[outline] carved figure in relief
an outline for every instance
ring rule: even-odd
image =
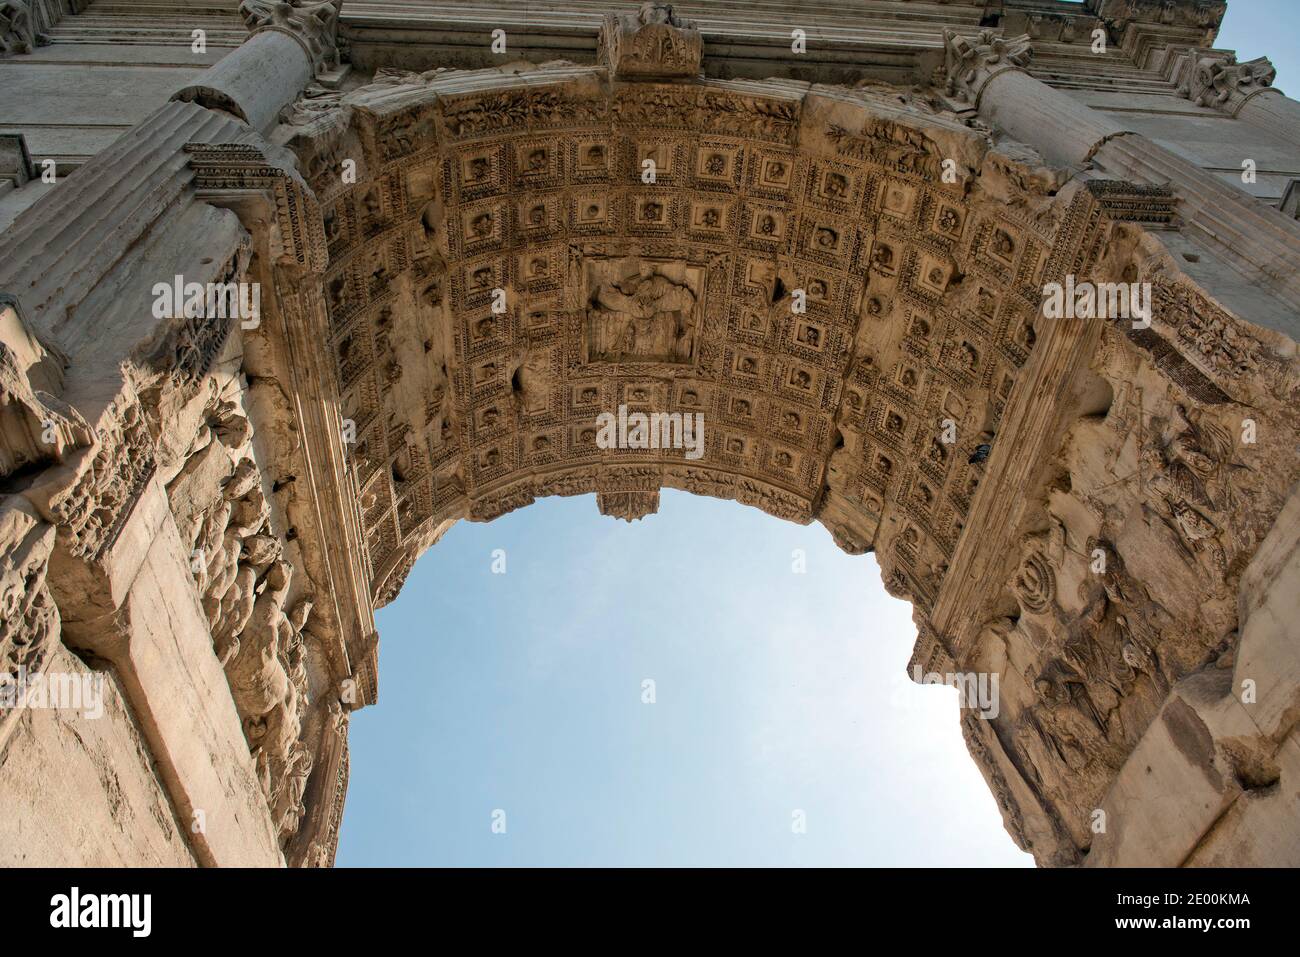
[[[273,820],[279,822],[280,835],[282,839],[296,832],[305,811],[303,799],[314,762],[311,752],[299,743],[294,745],[286,765],[284,782],[276,796],[272,809]]]
[[[1169,423],[1162,419],[1153,420],[1153,435],[1141,452],[1144,469],[1143,479],[1153,493],[1154,509],[1164,521],[1174,528],[1192,557],[1206,553],[1215,572],[1221,576],[1227,569],[1227,557],[1217,522],[1211,518],[1230,509],[1237,502],[1227,476],[1234,443],[1225,429],[1205,419],[1199,410],[1188,410],[1180,405],[1175,407],[1176,421],[1173,438],[1165,442],[1163,435]]]
[[[301,789],[311,765],[311,754],[299,743],[302,710],[308,705],[304,634],[311,603],[306,597],[285,612],[291,568],[281,557],[281,539],[273,533],[260,469],[251,456],[252,427],[239,404],[214,395],[205,411],[205,425],[188,449],[186,463],[167,486],[169,501],[185,541],[192,546],[190,565],[211,630],[214,652],[225,669],[232,696],[268,802],[283,840],[291,836],[301,815]]]
[[[36,30],[28,4],[22,0],[7,0],[0,3],[0,53],[13,54],[31,54],[36,46],[45,45],[49,42],[47,37]]]
[[[1163,634],[1173,625],[1173,619],[1159,603],[1153,600],[1145,587],[1131,575],[1113,545],[1105,539],[1089,538],[1086,547],[1089,556],[1100,555],[1103,569],[1100,574],[1101,598],[1085,616],[1095,633],[1099,633],[1108,616],[1112,616],[1118,635],[1119,647],[1112,663],[1115,669],[1122,674],[1134,669],[1145,672],[1154,679],[1163,681],[1156,655]],[[1085,579],[1079,586],[1081,600],[1088,600],[1096,586],[1091,579]]]
[[[279,626],[291,577],[291,569],[281,560],[270,568],[265,577],[264,591],[257,598],[241,640],[239,650],[227,665],[226,670],[237,709],[244,721],[260,718],[271,710],[288,692],[288,679],[278,661]]]
[[[46,585],[48,559],[55,540],[55,528],[40,521],[28,503],[18,497],[0,496],[0,646],[0,674],[12,679],[20,667],[36,673],[42,669],[46,655],[57,642],[59,613]]]
[[[1025,727],[1038,737],[1042,745],[1053,758],[1046,766],[1062,764],[1076,771],[1087,767],[1102,750],[1105,742],[1091,706],[1081,708],[1070,686],[1079,686],[1079,680],[1067,666],[1057,663],[1044,669],[1033,682],[1038,704],[1026,713]]]
[[[545,411],[548,403],[551,378],[550,355],[545,349],[534,346],[525,346],[515,357],[516,366],[511,378],[520,410],[529,414],[537,414]]]
[[[673,281],[650,264],[641,264],[638,272],[621,280],[601,283],[592,293],[588,313],[591,358],[612,361],[635,359],[677,362],[688,362],[694,356],[697,296],[686,284]]]

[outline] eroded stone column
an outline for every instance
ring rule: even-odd
[[[1012,137],[1035,148],[1050,163],[1080,169],[1091,167],[1121,180],[1173,187],[1188,237],[1213,249],[1215,256],[1233,267],[1251,284],[1285,302],[1285,309],[1263,303],[1264,296],[1255,295],[1251,307],[1257,323],[1300,338],[1300,324],[1293,313],[1300,308],[1300,225],[1246,193],[1022,70],[1033,54],[1027,37],[1008,39],[986,31],[974,38],[947,33],[948,94],[977,109],[981,117]]]
[[[174,99],[193,102],[234,115],[261,132],[275,123],[280,110],[292,102],[314,77],[338,71],[337,22],[341,0],[321,0],[317,2],[273,0],[244,0],[239,10],[252,33],[249,40],[174,95]]]
[[[0,237],[0,290],[30,325],[0,321],[0,403],[14,408],[0,425],[0,477],[22,472],[19,503],[50,531],[48,593],[60,621],[52,642],[94,655],[116,678],[193,860],[206,865],[276,866],[305,812],[302,802],[316,749],[329,752],[331,780],[316,790],[332,797],[340,760],[320,730],[301,733],[308,701],[318,696],[323,708],[336,680],[323,672],[308,695],[308,659],[329,622],[311,619],[313,578],[275,493],[275,478],[298,471],[281,453],[267,415],[260,448],[244,401],[243,346],[261,321],[242,314],[199,308],[159,305],[159,288],[271,288],[271,269],[311,267],[324,253],[318,216],[288,154],[258,136],[312,78],[338,64],[332,38],[339,3],[271,4],[247,0],[244,14],[254,34],[246,44],[24,212]],[[9,508],[10,523],[0,531],[0,566],[26,574],[26,527]],[[275,299],[267,298],[265,319],[276,321]],[[238,196],[219,202],[226,187]]]

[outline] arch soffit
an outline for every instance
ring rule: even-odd
[[[356,426],[352,460],[375,600],[392,600],[416,556],[456,518],[489,520],[544,495],[598,493],[603,512],[630,519],[654,510],[661,486],[737,500],[798,523],[821,520],[848,552],[879,551],[889,591],[927,605],[934,600],[982,474],[980,447],[990,443],[1035,341],[1033,323],[1046,279],[1083,266],[1097,217],[1085,194],[1023,146],[1002,143],[918,94],[883,88],[853,90],[789,81],[612,81],[598,68],[556,65],[513,74],[498,70],[380,73],[367,87],[300,100],[285,135],[320,203],[327,237],[322,336],[331,351],[345,419]],[[619,409],[704,415],[704,449],[697,460],[678,448],[601,450],[595,442],[597,415]],[[504,290],[505,311],[493,312],[495,290]],[[643,182],[646,159],[654,161],[654,182]]]

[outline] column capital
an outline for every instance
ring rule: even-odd
[[[1004,71],[1022,69],[1033,57],[1033,47],[1028,35],[1013,37],[1002,36],[991,30],[984,30],[973,36],[959,34],[949,28],[944,30],[946,89],[948,95],[958,101],[977,106],[982,92],[990,80]]]
[[[294,39],[304,50],[316,74],[336,69],[339,65],[338,22],[343,0],[243,0],[240,5],[240,15],[252,35],[267,31],[282,33]]]
[[[1179,89],[1180,94],[1201,106],[1216,108],[1234,116],[1251,96],[1272,88],[1277,71],[1267,57],[1261,57],[1245,62],[1238,62],[1234,54],[1220,57],[1207,56],[1196,58],[1188,76]]]

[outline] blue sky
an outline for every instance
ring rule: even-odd
[[[908,606],[885,595],[874,558],[841,554],[821,526],[796,527],[744,506],[665,490],[659,514],[630,525],[599,515],[593,497],[548,499],[486,525],[461,522],[417,563],[398,601],[380,611],[380,703],[352,717],[352,772],[337,861],[341,865],[1032,865],[1004,831],[993,798],[962,743],[953,689],[913,687],[903,674],[915,636]],[[1300,26],[1300,4],[1290,0],[1235,0],[1217,44],[1247,59],[1268,54],[1279,71],[1277,86],[1300,96],[1293,40]],[[493,552],[505,551],[505,574],[493,574]],[[806,554],[806,572],[792,571],[796,551]],[[654,681],[654,704],[643,703],[645,680]]]
[[[461,522],[418,562],[398,601],[379,612],[381,702],[353,716],[351,786],[340,844],[338,864],[555,865],[1028,864],[1005,834],[992,797],[960,740],[955,690],[913,687],[903,675],[915,635],[908,606],[885,595],[874,558],[845,556],[819,524],[803,528],[736,504],[665,491],[659,514],[630,525],[599,515],[593,496],[545,500],[486,525]],[[497,548],[505,551],[505,574],[491,571]],[[642,703],[644,680],[654,680],[654,704]],[[505,811],[505,834],[491,831],[496,810]],[[795,811],[803,812],[807,833],[794,834]],[[804,551],[807,572],[795,573],[796,548]]]

